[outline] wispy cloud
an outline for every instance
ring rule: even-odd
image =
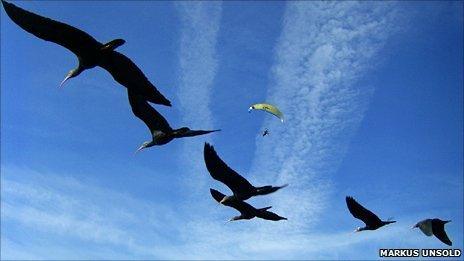
[[[351,248],[362,242],[394,238],[405,233],[397,226],[387,232],[376,233],[375,237],[367,233],[356,237],[350,232],[328,232],[314,228],[324,212],[331,191],[330,174],[336,171],[352,135],[361,121],[373,91],[370,86],[358,86],[357,81],[367,74],[375,62],[379,51],[394,30],[395,3],[325,2],[288,2],[284,16],[282,32],[275,50],[275,64],[272,71],[273,79],[266,100],[280,107],[287,117],[285,125],[271,117],[263,125],[273,133],[265,139],[258,137],[256,141],[256,151],[250,179],[257,184],[275,184],[290,183],[290,186],[269,197],[253,199],[252,204],[259,206],[272,205],[275,212],[290,218],[287,222],[270,222],[255,220],[238,224],[216,224],[210,219],[225,218],[234,214],[230,211],[219,214],[211,211],[204,221],[189,223],[190,234],[184,247],[190,248],[197,258],[258,258],[262,259],[317,258],[338,259],[338,254],[350,252]],[[210,255],[205,253],[205,249],[223,250]],[[261,203],[270,199],[272,204]]]
[[[292,219],[291,226],[303,228],[313,226],[323,211],[330,191],[330,180],[329,175],[335,171],[344,155],[348,142],[364,116],[373,88],[357,84],[357,80],[366,75],[381,48],[393,30],[394,4],[388,3],[363,3],[351,2],[294,2],[288,3],[284,19],[283,29],[277,46],[273,71],[273,84],[269,87],[267,101],[280,107],[285,114],[286,121],[283,125],[274,119],[269,119],[263,124],[273,132],[267,139],[256,138],[256,155],[253,167],[254,178],[276,183],[290,183],[290,187],[281,192],[273,204],[282,208],[282,214]]]
[[[222,2],[178,2],[176,5],[181,21],[181,34],[179,58],[179,85],[177,93],[178,94],[183,126],[188,126],[193,129],[209,129],[213,128],[213,119],[210,107],[211,94],[213,87],[214,80],[218,66],[218,61],[216,55],[216,45],[222,12]],[[201,161],[191,155],[202,155],[202,144],[205,140],[210,140],[211,136],[203,136],[202,138],[188,139],[184,139],[184,147],[181,159],[184,165],[194,168],[189,173],[194,173],[203,170]]]
[[[125,194],[105,189],[99,186],[81,182],[67,175],[58,175],[50,173],[42,173],[28,169],[2,166],[2,205],[1,211],[2,225],[2,241],[8,243],[5,247],[12,246],[19,248],[9,237],[14,233],[11,224],[18,223],[30,230],[49,234],[50,238],[60,238],[81,240],[99,245],[104,249],[112,249],[116,247],[122,247],[124,251],[118,251],[120,255],[126,251],[139,258],[146,256],[164,256],[162,244],[172,235],[178,232],[175,226],[164,226],[167,222],[181,223],[172,209],[160,204],[142,201]],[[56,258],[55,253],[36,253],[35,258]],[[98,258],[98,256],[90,255],[81,258]],[[2,256],[2,258],[19,258],[16,256]],[[2,250],[9,251],[2,246]],[[31,257],[35,254],[29,252]],[[74,256],[66,256],[70,258]]]
[[[330,187],[330,174],[336,170],[352,134],[362,119],[373,88],[356,86],[357,80],[364,76],[390,33],[394,14],[394,6],[389,3],[321,2],[288,2],[286,8],[281,36],[276,47],[273,81],[266,100],[279,106],[286,115],[285,125],[274,119],[265,122],[265,126],[271,130],[271,136],[256,141],[256,153],[251,179],[258,184],[273,183],[290,183],[290,186],[263,200],[271,199],[274,211],[289,218],[289,221],[273,222],[258,220],[227,224],[218,220],[226,220],[236,213],[209,200],[194,203],[195,211],[187,211],[171,202],[169,206],[156,202],[151,203],[94,185],[81,182],[68,176],[2,167],[2,244],[2,253],[19,253],[24,247],[9,238],[11,226],[5,227],[5,222],[18,223],[33,231],[55,234],[59,238],[74,238],[99,245],[99,250],[118,251],[119,257],[139,258],[208,259],[243,259],[338,258],[338,254],[362,242],[405,236],[404,226],[393,226],[373,234],[353,235],[349,232],[309,232],[324,210]],[[209,108],[211,92],[218,64],[215,49],[222,8],[219,2],[182,2],[177,5],[182,22],[179,60],[180,68],[178,95],[183,119],[182,124],[195,128],[213,128],[213,119]],[[186,175],[195,175],[195,180],[202,179],[195,167],[204,172],[203,162],[193,161],[189,155],[202,155],[203,139],[186,139],[182,163],[191,167]],[[51,253],[37,252],[18,257],[57,258]],[[90,254],[81,258],[100,258]]]

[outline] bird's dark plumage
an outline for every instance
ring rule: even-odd
[[[206,166],[210,174],[214,179],[223,183],[229,187],[232,191],[235,197],[239,200],[244,200],[248,199],[253,196],[260,195],[265,195],[276,191],[288,185],[278,186],[271,186],[255,187],[243,177],[232,169],[219,157],[214,149],[214,147],[207,143],[205,143],[204,150],[204,158]]]
[[[357,231],[368,230],[375,230],[385,225],[396,222],[397,221],[382,221],[379,217],[369,210],[365,208],[357,202],[354,198],[347,196],[346,199],[346,203],[348,208],[350,212],[355,218],[359,219],[364,222],[366,226],[363,228],[358,228]]]
[[[231,201],[221,203],[227,206],[231,207],[239,211],[242,215],[234,217],[231,221],[235,220],[244,219],[251,219],[255,217],[261,218],[267,220],[276,221],[283,220],[287,220],[287,219],[267,210],[272,207],[267,207],[259,209],[254,208],[254,207],[247,203],[239,200],[229,200]],[[222,202],[225,195],[218,191],[210,188],[210,192],[213,198],[218,202]]]
[[[128,90],[128,96],[130,105],[133,113],[137,117],[144,122],[149,129],[152,136],[152,142],[145,142],[138,150],[142,149],[156,145],[162,145],[167,143],[176,138],[190,137],[207,134],[213,132],[220,131],[218,130],[191,130],[187,127],[183,127],[178,129],[172,129],[167,120],[146,101],[144,97],[135,92],[131,90]]]
[[[435,237],[439,239],[442,242],[450,246],[452,246],[452,242],[451,241],[448,237],[445,231],[445,224],[449,222],[450,222],[450,220],[446,220],[446,221],[438,219],[439,218],[436,218],[432,219],[426,219],[419,222],[412,228],[414,228],[418,227],[425,235],[430,236],[435,235]]]
[[[144,122],[149,129],[151,134],[152,133],[159,131],[166,133],[172,132],[172,129],[166,119],[145,100],[143,96],[141,96],[134,92],[128,90],[128,97],[131,108],[134,115]]]
[[[137,65],[130,59],[124,55],[116,51],[113,51],[109,54],[104,56],[99,60],[98,65],[109,72],[117,82],[138,94],[148,101],[153,103],[171,106],[171,102],[160,93],[157,89],[147,78]]]
[[[64,47],[74,53],[78,58],[79,62],[79,66],[68,74],[62,84],[68,79],[77,76],[84,70],[99,66],[108,71],[118,83],[136,92],[150,102],[164,105],[171,106],[170,101],[165,98],[146,77],[140,69],[128,58],[124,55],[113,50],[126,42],[122,39],[117,39],[104,44],[101,43],[85,32],[72,26],[33,13],[25,10],[3,0],[1,1],[7,14],[12,20],[16,24],[26,31],[41,39],[55,43]]]
[[[18,7],[3,0],[1,1],[7,14],[16,24],[26,31],[41,39],[61,45],[78,56],[84,57],[89,53],[96,51],[104,45],[99,42],[87,33],[72,26],[33,13]]]

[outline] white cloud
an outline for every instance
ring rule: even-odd
[[[361,121],[373,90],[368,86],[358,86],[355,81],[366,75],[378,52],[393,29],[394,5],[389,3],[343,2],[292,2],[287,5],[284,17],[283,30],[277,45],[275,63],[273,67],[273,84],[269,87],[267,101],[276,105],[285,113],[286,123],[282,124],[274,119],[269,118],[263,125],[272,132],[265,140],[259,136],[256,140],[256,155],[253,167],[254,179],[275,183],[290,183],[289,187],[279,193],[271,204],[282,208],[281,213],[292,221],[288,226],[303,228],[311,227],[320,217],[330,193],[330,174],[336,171],[352,135]]]
[[[167,235],[179,233],[175,226],[165,226],[166,223],[182,223],[173,209],[160,203],[150,203],[136,199],[128,195],[110,190],[87,183],[83,183],[67,175],[58,175],[51,173],[42,173],[28,169],[2,166],[2,178],[1,182],[2,200],[1,216],[2,220],[2,239],[9,244],[2,246],[2,254],[5,247],[11,246],[20,247],[7,237],[14,232],[13,228],[5,224],[20,224],[27,230],[38,231],[47,235],[47,239],[70,238],[100,245],[102,249],[112,249],[116,247],[122,247],[119,253],[130,252],[133,256],[141,258],[147,255],[152,257],[164,255],[162,244],[157,244],[158,241],[165,242]],[[42,253],[40,258],[51,259],[56,252]],[[19,258],[16,256],[1,256],[7,258]],[[99,257],[96,253],[94,258]]]
[[[20,223],[29,229],[63,237],[70,237],[97,244],[102,248],[129,253],[134,258],[187,259],[264,259],[319,258],[336,259],[341,251],[349,251],[351,247],[361,242],[371,242],[404,234],[402,226],[391,226],[373,234],[365,233],[355,237],[349,232],[337,232],[326,234],[309,232],[320,217],[331,189],[329,175],[335,171],[353,132],[363,117],[372,89],[356,87],[356,80],[364,75],[390,32],[393,13],[390,3],[322,2],[289,2],[285,11],[283,29],[277,45],[273,70],[273,83],[270,87],[267,100],[279,106],[286,115],[286,124],[272,118],[264,123],[271,133],[268,137],[256,139],[257,148],[251,179],[262,184],[290,183],[290,186],[265,199],[272,199],[273,211],[290,219],[288,221],[272,222],[254,219],[246,222],[226,223],[227,219],[235,214],[233,210],[219,206],[211,200],[195,202],[191,209],[180,208],[171,201],[169,207],[157,202],[151,203],[94,185],[80,182],[64,175],[38,173],[31,170],[2,168],[2,240],[12,255],[23,248],[10,239],[3,229],[6,222]],[[222,8],[218,2],[183,2],[177,4],[182,22],[180,50],[180,74],[178,94],[184,125],[194,128],[212,128],[213,120],[209,107],[212,87],[217,68],[215,48]],[[196,168],[204,172],[203,162],[191,161],[189,154],[202,155],[203,139],[185,139],[185,153],[180,160],[192,166],[186,175],[195,175],[187,181],[202,179]],[[46,254],[40,258],[55,258]]]
[[[210,107],[211,94],[218,66],[218,62],[216,52],[216,45],[222,12],[222,2],[183,2],[175,3],[181,20],[181,34],[179,60],[180,72],[178,92],[180,107],[182,118],[182,126],[187,126],[193,129],[213,129],[213,119]],[[216,134],[209,134],[204,136],[183,139],[184,146],[180,161],[191,169],[190,173],[195,175],[195,180],[199,178],[198,172],[204,170],[203,163],[191,155],[202,155],[203,143],[206,140],[211,140],[211,136]],[[196,187],[205,185],[205,182],[198,181],[193,185]],[[191,181],[185,185],[192,186]]]
[[[217,69],[216,44],[220,23],[222,7],[220,2],[182,2],[176,4],[181,20],[181,35],[179,61],[180,65],[180,81],[177,94],[179,98],[185,125],[201,125],[207,128],[212,127],[212,116],[209,108],[210,100],[210,95]]]
[[[393,30],[394,4],[343,2],[289,2],[285,11],[283,29],[276,48],[273,70],[273,84],[269,87],[267,101],[280,107],[285,114],[286,120],[284,124],[271,117],[263,125],[272,132],[267,138],[257,137],[255,157],[250,180],[257,184],[277,184],[290,183],[290,186],[271,196],[254,199],[250,202],[259,208],[264,200],[271,200],[274,212],[286,217],[289,221],[273,222],[255,220],[234,224],[217,223],[218,217],[226,219],[234,215],[233,210],[222,209],[222,213],[211,212],[202,222],[190,222],[188,226],[190,233],[183,248],[189,250],[196,258],[259,259],[321,258],[330,259],[339,258],[339,253],[347,253],[360,242],[375,242],[391,239],[404,234],[399,226],[380,231],[374,235],[367,233],[355,236],[350,232],[327,232],[315,226],[323,214],[331,191],[330,174],[336,171],[352,135],[361,121],[373,91],[369,86],[356,86],[357,80],[366,75],[377,58],[377,54]]]

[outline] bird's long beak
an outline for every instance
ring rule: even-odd
[[[63,87],[64,83],[70,78],[71,78],[71,74],[68,74],[60,84],[60,88]]]
[[[136,154],[140,151],[145,148],[143,145],[139,147],[134,153],[135,154]]]

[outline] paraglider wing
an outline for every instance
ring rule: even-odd
[[[258,103],[260,104],[255,104],[251,106],[250,107],[248,110],[250,112],[253,110],[262,110],[272,114],[280,119],[282,123],[284,120],[283,113],[276,107],[272,105],[264,103]]]

